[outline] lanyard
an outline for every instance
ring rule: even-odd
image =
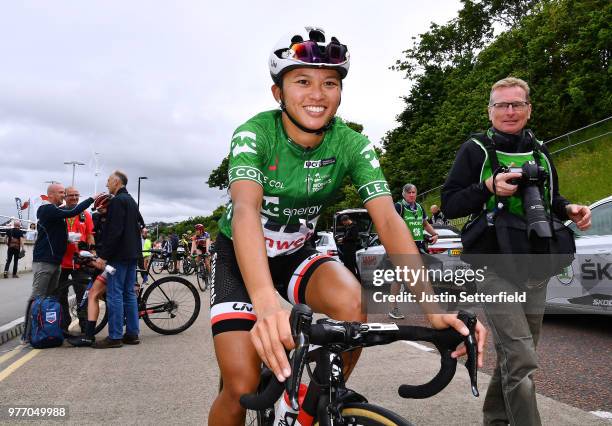
[[[415,203],[415,210],[413,210],[411,209],[409,204],[404,200],[401,201],[405,204],[404,205],[405,210],[407,210],[411,213],[412,213],[414,219],[417,219],[419,210],[418,204]]]

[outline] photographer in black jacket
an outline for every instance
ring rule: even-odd
[[[494,84],[491,90],[488,111],[492,126],[486,133],[474,135],[461,146],[442,190],[442,209],[447,218],[457,218],[472,214],[472,219],[462,231],[463,250],[494,255],[505,260],[525,262],[515,264],[514,276],[502,273],[503,269],[488,268],[485,282],[479,283],[478,291],[490,295],[519,292],[526,295],[524,303],[510,302],[483,303],[483,308],[494,337],[497,354],[497,365],[489,385],[483,408],[484,424],[541,425],[532,375],[537,368],[536,347],[540,333],[548,278],[533,276],[529,258],[543,259],[537,255],[550,255],[564,232],[574,250],[573,238],[559,221],[572,219],[582,231],[590,226],[590,210],[586,206],[571,204],[559,194],[557,173],[546,147],[525,127],[531,113],[528,83],[520,79],[509,77]],[[533,212],[537,212],[542,220],[536,223],[532,218]],[[526,182],[528,171],[533,179]],[[531,206],[533,211],[525,210],[524,206]],[[512,250],[526,245],[528,249]],[[514,253],[527,254],[523,258]],[[535,197],[525,197],[526,192]],[[517,167],[510,172],[508,167]]]
[[[134,289],[136,281],[136,269],[138,257],[142,250],[140,229],[143,222],[136,203],[125,187],[128,181],[127,177],[122,171],[114,171],[107,180],[107,187],[110,193],[114,195],[109,204],[104,232],[102,236],[102,246],[98,254],[97,267],[103,269],[107,263],[115,268],[116,272],[108,277],[107,286],[107,307],[109,314],[109,335],[107,339],[95,342],[93,347],[98,349],[122,347],[122,343],[131,344],[139,344],[139,323],[137,301]],[[123,334],[124,318],[127,332]]]

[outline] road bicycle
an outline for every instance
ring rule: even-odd
[[[197,283],[199,288],[202,292],[206,291],[210,286],[211,277],[209,269],[206,266],[206,259],[210,256],[209,252],[204,254],[196,255],[191,255],[187,257],[183,260],[183,272],[187,275],[195,272],[196,278]]]
[[[441,355],[441,367],[433,379],[423,385],[400,385],[398,394],[404,398],[428,398],[442,391],[452,379],[456,371],[457,359],[451,358],[451,354],[462,341],[466,345],[467,353],[466,367],[470,378],[472,395],[479,396],[477,385],[477,345],[475,335],[476,315],[461,310],[458,316],[466,325],[470,332],[468,336],[463,336],[453,329],[435,330],[430,328],[382,323],[368,323],[346,322],[324,318],[312,323],[312,312],[308,306],[298,304],[293,307],[290,318],[292,333],[296,346],[290,359],[291,375],[284,383],[280,383],[268,368],[262,370],[260,383],[256,394],[243,395],[240,399],[241,405],[247,409],[247,424],[261,425],[290,424],[303,426],[312,424],[329,425],[411,425],[408,421],[390,410],[369,403],[364,396],[345,387],[341,353],[359,348],[388,344],[400,340],[424,341],[433,343]],[[285,392],[285,403],[292,408],[285,412],[282,419],[275,419],[275,403]],[[305,366],[310,379],[303,401],[298,396],[304,368]]]
[[[155,250],[151,250],[152,254],[154,251],[157,253],[152,256],[150,263],[152,271],[156,274],[161,274],[166,269],[170,275],[177,273],[175,261],[172,259],[172,255],[164,251],[155,249]]]
[[[184,278],[176,276],[166,276],[157,280],[149,273],[151,262],[149,266],[146,270],[138,268],[137,273],[136,291],[139,316],[151,330],[161,334],[170,335],[181,333],[190,327],[196,320],[200,312],[201,300],[198,292],[194,285]],[[80,304],[73,309],[72,316],[77,317],[77,310],[87,309],[88,293],[97,275],[89,265],[95,257],[90,253],[83,250],[75,254],[75,263],[80,264],[91,277],[86,291]],[[99,301],[100,311],[95,329],[95,334],[99,333],[108,323],[108,313],[106,306],[105,298]],[[142,272],[146,272],[148,276],[148,282],[139,282],[138,280]],[[72,285],[72,280],[68,280],[62,287]],[[152,253],[161,252],[153,248]]]
[[[181,267],[181,271],[183,275],[190,275],[194,273],[195,269],[195,263],[196,265],[195,256],[193,255],[187,255],[182,258]]]

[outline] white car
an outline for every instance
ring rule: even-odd
[[[438,234],[438,241],[434,244],[430,244],[427,248],[430,255],[426,260],[431,269],[451,270],[464,269],[468,269],[469,265],[462,261],[460,257],[462,250],[461,238],[457,230],[451,227],[443,225],[434,225],[434,228]],[[375,271],[381,269],[385,269],[385,249],[380,243],[377,235],[373,234],[367,247],[356,252],[356,262],[361,278],[362,284],[367,287],[372,285]]]
[[[332,233],[330,232],[317,232],[318,238],[316,242],[316,249],[320,252],[331,256],[337,260],[339,260],[337,246]]]
[[[592,215],[592,227],[586,231],[579,231],[573,222],[566,223],[575,233],[576,257],[571,265],[563,273],[551,278],[548,284],[546,306],[548,311],[561,312],[574,312],[612,315],[612,195],[591,205]]]
[[[441,254],[445,253],[453,257],[461,255],[462,249],[461,237],[459,231],[453,227],[442,225],[436,225],[433,226],[439,238],[435,244],[428,244],[427,249],[429,254]],[[429,234],[426,230],[424,235],[429,236]]]
[[[612,195],[591,205],[592,215],[592,227],[586,231],[580,231],[572,221],[565,222],[575,233],[576,257],[571,265],[563,273],[551,278],[548,283],[546,299],[546,312],[587,313],[612,315]],[[429,247],[430,253],[440,259],[445,268],[467,268],[470,267],[459,259],[462,248],[460,234],[451,230],[441,229],[435,226],[440,238],[436,244]],[[375,238],[373,245],[357,252],[357,263],[364,285],[371,284],[373,271],[382,267],[384,249]]]

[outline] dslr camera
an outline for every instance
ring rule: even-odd
[[[549,219],[543,201],[543,195],[540,189],[549,177],[548,172],[542,167],[538,165],[534,160],[523,163],[522,167],[504,167],[500,172],[507,173],[520,173],[521,177],[508,180],[509,184],[518,185],[522,200],[523,208],[527,222],[527,234],[530,239],[533,233],[541,238],[552,238],[552,232]]]

